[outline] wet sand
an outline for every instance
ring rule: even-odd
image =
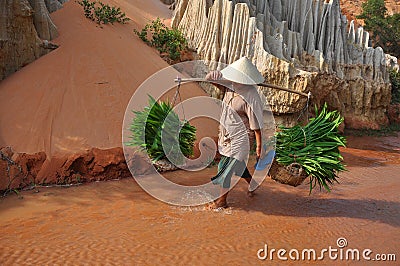
[[[2,265],[42,264],[65,264],[70,265],[91,264],[114,265],[226,265],[257,265],[282,262],[276,258],[262,261],[257,258],[257,251],[267,244],[269,248],[301,249],[312,248],[318,251],[329,246],[337,248],[336,242],[339,237],[345,237],[349,245],[345,248],[371,249],[374,253],[396,253],[400,257],[400,205],[399,188],[400,140],[398,135],[394,137],[349,137],[349,148],[342,150],[349,171],[340,175],[340,184],[335,185],[331,193],[321,192],[317,189],[309,196],[307,183],[295,188],[283,185],[268,179],[259,188],[255,197],[247,199],[245,191],[247,187],[244,181],[239,182],[228,198],[230,208],[220,212],[207,211],[202,207],[187,208],[168,205],[149,196],[131,179],[93,183],[67,188],[38,188],[39,193],[33,190],[22,192],[23,200],[12,194],[0,200],[0,260]],[[205,180],[217,170],[213,167],[202,172],[189,175],[182,171],[168,172],[168,178],[190,184]],[[296,261],[302,264],[348,264],[353,261],[333,261],[326,257],[321,261]],[[372,263],[361,260],[360,265]],[[296,264],[292,259],[286,264]]]

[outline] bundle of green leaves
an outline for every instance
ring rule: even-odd
[[[277,162],[284,166],[294,163],[299,163],[310,177],[310,193],[317,183],[321,189],[322,187],[329,191],[332,184],[337,181],[338,176],[338,172],[346,170],[343,162],[343,158],[340,153],[339,147],[345,147],[345,137],[340,134],[338,130],[339,125],[343,122],[343,118],[338,111],[327,111],[326,103],[318,114],[318,108],[315,109],[316,114],[315,118],[310,119],[309,123],[305,126],[298,125],[291,128],[281,127],[276,134],[276,158]]]
[[[186,121],[181,121],[178,116],[173,110],[173,105],[168,102],[157,102],[153,97],[149,96],[149,105],[145,107],[143,111],[133,111],[135,116],[130,126],[130,131],[132,132],[131,141],[125,144],[129,146],[135,146],[146,152],[153,161],[154,162],[163,159],[167,159],[177,161],[182,161],[182,154],[187,157],[193,155],[194,142],[196,138],[196,128]]]

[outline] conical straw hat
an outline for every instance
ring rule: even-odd
[[[223,78],[237,83],[251,85],[262,83],[264,80],[264,78],[253,63],[246,57],[243,57],[229,65],[221,71]]]

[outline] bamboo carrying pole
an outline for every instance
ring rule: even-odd
[[[258,86],[268,87],[271,88],[281,90],[300,95],[304,97],[310,98],[311,96],[311,92],[307,93],[297,91],[287,88],[276,85],[265,83],[259,83]],[[224,81],[222,80],[208,80],[201,78],[178,78],[174,80],[176,81],[174,82],[210,82],[210,83],[218,81]]]

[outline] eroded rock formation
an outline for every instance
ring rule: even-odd
[[[243,1],[231,0],[177,0],[172,25],[181,29],[189,41],[189,45],[197,51],[202,59],[209,61],[211,69],[219,67],[215,62],[230,63],[245,55],[251,58],[268,82],[304,92],[312,92],[312,105],[319,105],[326,101],[332,109],[338,109],[345,117],[345,126],[353,128],[377,128],[388,123],[386,113],[391,97],[387,63],[395,67],[397,60],[385,54],[381,47],[373,48],[369,46],[369,34],[360,27],[356,29],[353,22],[348,23],[346,17],[342,15],[338,0],[325,1],[315,0],[249,0]],[[306,99],[294,94],[259,87],[264,94],[281,124],[290,124],[294,122],[305,105]]]
[[[0,149],[0,173],[5,176],[0,177],[0,191],[25,188],[30,186],[46,184],[67,184],[80,183],[103,180],[126,178],[131,176],[123,154],[122,148],[102,149],[93,148],[88,151],[59,157],[55,156],[50,160],[46,159],[46,155],[43,151],[33,154],[19,153],[15,152],[9,147],[4,147]],[[131,159],[134,160],[143,160],[135,154]],[[147,170],[144,168],[139,171]]]
[[[48,42],[58,35],[57,29],[49,15],[49,11],[52,12],[62,7],[62,3],[66,0],[2,0],[0,4],[0,80],[41,56],[47,53],[56,47]]]

